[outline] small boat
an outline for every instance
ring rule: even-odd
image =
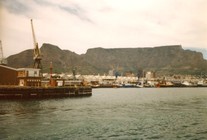
[[[126,83],[122,85],[122,87],[129,88],[133,87],[137,87],[136,84]]]

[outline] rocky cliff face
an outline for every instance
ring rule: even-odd
[[[160,74],[194,74],[207,71],[207,61],[203,57],[202,53],[182,49],[181,45],[168,46],[164,46],[152,48],[127,48],[111,49],[97,48],[89,49],[86,54],[79,55],[75,53],[68,50],[62,50],[56,46],[49,44],[42,44],[41,51],[43,55],[42,63],[44,72],[49,72],[49,68],[50,62],[53,62],[54,72],[70,72],[75,66],[79,72],[83,74],[88,74],[107,73],[109,69],[117,69],[121,73],[128,71],[134,72],[136,73],[139,69],[155,71]],[[33,67],[32,50],[27,50],[18,54],[8,57],[8,62],[10,66],[17,67]]]
[[[181,46],[177,45],[173,46],[166,46],[151,48],[135,48],[113,49],[105,49],[101,48],[89,49],[85,55],[85,60],[90,61],[91,65],[95,65],[104,70],[110,69],[112,67],[116,68],[117,67],[122,70],[125,71],[135,71],[138,69],[151,70],[165,74],[176,73],[180,73],[184,74],[191,73],[199,73],[199,71],[205,71],[206,69],[207,64],[206,60],[203,59],[202,53],[194,52],[196,51],[183,50]]]
[[[41,50],[42,56],[42,61],[43,72],[49,72],[50,63],[52,62],[53,64],[53,72],[59,73],[64,72],[68,72],[70,73],[74,67],[76,67],[80,73],[91,73],[97,70],[94,70],[93,66],[89,66],[91,65],[85,61],[84,60],[81,56],[75,53],[68,50],[62,50],[57,46],[49,44],[43,44],[40,50]],[[7,58],[8,62],[8,65],[16,68],[25,67],[33,67],[33,50],[31,49],[29,50],[27,50],[15,55],[10,56]]]

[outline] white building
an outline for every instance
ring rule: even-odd
[[[41,82],[40,69],[28,68],[21,68],[17,69],[18,72],[17,77],[19,80],[19,86],[41,86]]]
[[[145,76],[147,80],[151,80],[151,79],[155,78],[155,73],[150,71],[146,72],[146,75]]]

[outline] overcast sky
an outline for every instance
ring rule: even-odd
[[[207,0],[66,0],[0,0],[0,39],[2,43],[4,51],[4,55],[7,56],[20,52],[24,50],[33,48],[33,41],[30,20],[32,17],[37,41],[40,47],[44,43],[50,43],[58,46],[62,49],[65,49],[73,51],[79,54],[86,52],[88,48],[103,47],[103,48],[140,47],[151,47],[165,45],[181,45],[184,47],[207,48]]]

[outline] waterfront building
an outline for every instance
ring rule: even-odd
[[[21,68],[17,69],[18,74],[17,75],[17,77],[19,82],[18,85],[21,86],[39,86],[37,87],[41,86],[41,82],[40,69],[30,68]]]
[[[4,65],[0,65],[0,85],[18,85],[17,73],[17,69]]]
[[[150,71],[148,71],[147,73],[146,71],[145,77],[147,80],[151,80],[151,79],[155,78],[155,73]]]
[[[115,74],[113,69],[111,70],[109,70],[108,75],[109,76],[114,76]]]

